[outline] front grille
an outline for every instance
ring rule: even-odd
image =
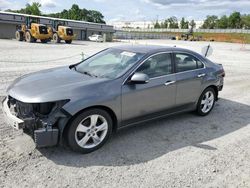
[[[73,29],[69,28],[66,29],[66,34],[69,36],[73,36]]]
[[[39,33],[42,34],[48,34],[48,31],[46,26],[39,26]]]

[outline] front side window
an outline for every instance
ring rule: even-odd
[[[172,73],[171,53],[162,53],[153,56],[148,59],[138,68],[136,72],[140,72],[148,75],[149,77],[150,78],[157,77],[170,74]]]
[[[75,67],[75,70],[81,73],[90,75],[98,77],[115,78],[116,78],[122,75],[126,72],[145,55],[142,53],[138,53],[121,50],[121,49],[110,48],[108,49],[103,51],[93,56],[79,64]]]
[[[186,71],[193,70],[201,68],[204,68],[204,64],[199,60],[193,56],[188,54],[180,53],[176,53],[175,55],[176,71],[178,72],[182,72]]]

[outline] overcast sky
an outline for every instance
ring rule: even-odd
[[[208,15],[214,14],[219,16],[221,15],[228,14],[234,11],[239,11],[242,13],[250,13],[250,0],[77,0],[73,1],[69,0],[35,0],[36,2],[40,2],[42,5],[42,9],[43,13],[58,12],[64,9],[69,9],[73,3],[77,4],[82,8],[93,9],[98,10],[103,13],[106,21],[118,21],[122,20],[131,21],[137,21],[141,20],[152,21],[157,19],[158,16],[159,20],[172,16],[175,16],[179,18],[184,17],[189,19],[202,20]],[[19,9],[25,6],[25,4],[34,1],[32,0],[0,0],[0,9],[3,10],[11,8],[12,9]]]

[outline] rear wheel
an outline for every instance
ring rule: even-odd
[[[214,106],[216,97],[215,94],[215,92],[213,88],[209,87],[210,88],[205,89],[201,95],[198,102],[197,107],[197,113],[202,116],[208,115],[212,110]]]
[[[30,43],[35,41],[30,32],[28,31],[26,31],[25,36],[26,41]]]
[[[100,109],[91,109],[80,114],[75,118],[69,126],[70,126],[67,133],[68,144],[72,150],[83,153],[89,153],[94,151],[102,147],[112,134],[112,127],[113,123],[111,118],[109,114],[105,111]]]
[[[72,40],[65,40],[66,45],[67,44],[71,44],[72,42]]]
[[[23,41],[23,32],[21,31],[16,31],[15,35],[16,39],[16,40],[21,41]]]
[[[53,36],[53,42],[56,43],[60,43],[61,40],[57,33],[54,33]]]

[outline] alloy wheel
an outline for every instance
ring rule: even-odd
[[[76,142],[79,146],[83,148],[90,149],[97,146],[98,145],[104,140],[107,134],[108,130],[108,123],[106,119],[103,116],[95,114],[93,115],[91,115],[82,120],[78,125],[75,132],[75,138]]]
[[[201,101],[201,110],[203,113],[207,113],[212,109],[214,102],[215,99],[214,94],[212,91],[207,91],[204,95]]]

